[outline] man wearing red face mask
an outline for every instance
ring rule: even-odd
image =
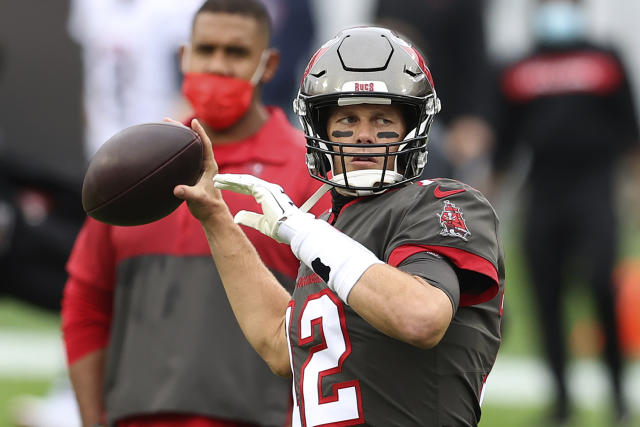
[[[62,317],[69,368],[84,426],[107,425],[121,427],[161,427],[284,426],[291,403],[289,382],[273,375],[243,336],[234,318],[199,222],[190,215],[186,206],[182,205],[168,217],[148,225],[126,228],[111,226],[88,219],[78,237],[67,267],[69,276],[64,295]],[[263,105],[260,96],[261,84],[273,78],[278,62],[278,52],[269,48],[270,22],[264,6],[257,0],[207,0],[196,13],[190,43],[181,50],[181,66],[185,77],[183,91],[198,120],[213,137],[215,154],[221,170],[227,173],[249,173],[282,185],[298,204],[307,200],[317,188],[300,159],[305,155],[304,137],[289,124],[282,110]],[[298,262],[286,247],[247,227],[245,232],[275,276],[293,286]],[[229,194],[227,202],[233,211],[254,210],[259,206],[241,195]],[[328,208],[328,200],[322,200],[313,211],[318,214]]]

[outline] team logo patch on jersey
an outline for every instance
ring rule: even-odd
[[[441,236],[458,237],[466,241],[470,233],[467,227],[461,211],[456,205],[445,199],[443,211],[439,214],[437,214],[442,227]]]

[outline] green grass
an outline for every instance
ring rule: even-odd
[[[59,314],[44,310],[11,298],[0,298],[0,329],[22,329],[32,331],[53,331],[59,329],[60,322],[60,318]]]
[[[0,329],[4,329],[43,332],[55,332],[59,330],[60,319],[58,314],[43,310],[10,298],[1,298],[0,303]],[[14,379],[0,378],[0,427],[11,427],[15,426],[10,422],[10,403],[16,396],[27,395],[44,396],[49,389],[53,378],[30,379]]]
[[[545,407],[533,407],[529,406],[515,407],[510,406],[484,405],[480,426],[483,427],[541,427],[546,426],[553,427],[548,421],[547,416],[549,410]],[[592,410],[582,409],[576,409],[567,427],[593,427],[614,426],[612,415],[608,408],[601,408]],[[640,426],[640,415],[636,414],[632,421],[628,426]]]
[[[25,395],[32,395],[41,396],[45,395],[50,386],[50,380],[46,379],[38,380],[14,380],[2,379],[0,382],[0,427],[14,427],[14,425],[11,421],[11,409],[10,405],[12,401],[16,396]]]

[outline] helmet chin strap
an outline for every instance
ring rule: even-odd
[[[346,185],[345,176],[350,186],[359,187],[374,187],[381,182],[382,170],[376,169],[366,169],[337,174],[329,181],[342,185]],[[336,191],[346,195],[355,196],[365,196],[383,193],[386,189],[377,190],[369,189],[357,189],[336,187]],[[401,180],[403,176],[395,171],[387,170],[382,181],[387,184],[392,184]]]
[[[305,213],[309,211],[318,201],[321,197],[333,187],[331,184],[325,183],[317,189],[300,207],[300,210]]]

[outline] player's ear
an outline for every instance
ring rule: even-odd
[[[274,48],[267,49],[267,55],[268,55],[265,66],[265,70],[261,79],[261,83],[266,83],[273,79],[274,77],[280,62],[280,52]]]
[[[188,63],[190,54],[191,46],[190,44],[185,44],[181,45],[178,52],[179,58],[180,67],[180,71],[184,74],[189,71],[188,70]]]

